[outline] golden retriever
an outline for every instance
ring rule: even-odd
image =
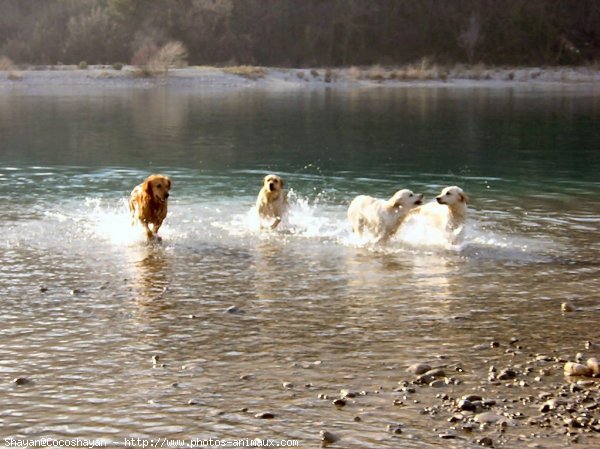
[[[144,228],[148,239],[155,239],[160,240],[157,233],[167,215],[167,207],[171,182],[169,177],[162,175],[151,175],[142,183],[136,186],[131,193],[129,201],[129,207],[132,217],[132,226],[139,222]]]
[[[423,195],[414,193],[406,188],[397,192],[388,200],[377,199],[370,196],[364,195],[357,196],[350,204],[347,215],[354,232],[362,237],[365,230],[372,236],[376,243],[384,242],[393,236],[411,209],[416,206],[422,204]]]
[[[460,244],[464,239],[465,230],[464,228],[467,212],[468,197],[460,187],[454,186],[443,188],[440,195],[436,197],[436,201],[425,204],[410,211],[409,218],[417,215],[424,218],[427,224],[446,233],[448,240],[453,244]]]
[[[287,193],[283,188],[285,183],[280,176],[270,174],[264,177],[261,190],[259,192],[256,202],[256,207],[258,214],[261,229],[275,229],[281,222],[288,209]]]

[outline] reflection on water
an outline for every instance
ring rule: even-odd
[[[342,437],[340,448],[439,447],[440,439],[430,428],[446,429],[448,416],[421,415],[420,409],[436,397],[418,393],[396,406],[398,382],[406,378],[405,367],[414,362],[464,366],[463,383],[439,391],[458,398],[487,378],[487,363],[505,364],[539,352],[571,357],[597,336],[599,272],[598,185],[589,175],[598,162],[592,162],[580,178],[569,173],[578,164],[571,161],[558,182],[543,171],[563,163],[563,155],[546,155],[536,172],[519,165],[514,174],[497,165],[486,175],[492,154],[472,148],[506,130],[489,128],[499,114],[518,128],[513,116],[543,123],[547,106],[557,114],[558,100],[537,99],[537,110],[524,97],[485,92],[472,96],[455,133],[440,123],[455,111],[462,95],[452,91],[400,92],[387,96],[375,93],[286,95],[273,98],[252,93],[226,99],[202,98],[216,110],[213,118],[197,98],[145,92],[110,100],[36,98],[47,124],[32,125],[38,134],[55,128],[52,115],[71,117],[89,106],[91,116],[75,123],[74,133],[58,128],[80,143],[61,153],[64,136],[52,135],[43,151],[32,134],[3,129],[13,162],[0,164],[0,198],[4,203],[0,245],[0,368],[5,392],[0,398],[0,437],[74,436],[115,440],[125,437],[299,438],[307,447],[319,445],[319,430],[327,429]],[[421,238],[417,229],[406,230],[386,246],[373,246],[354,237],[345,216],[348,203],[359,192],[385,197],[400,187],[409,187],[431,200],[445,184],[462,184],[472,198],[466,242],[458,248]],[[160,244],[147,244],[131,226],[125,197],[146,173],[163,163],[176,182]],[[292,190],[289,224],[279,232],[259,233],[252,210],[264,171],[281,172]],[[100,123],[117,110],[115,122],[125,117],[145,140],[128,150],[118,124],[110,132]],[[530,135],[523,129],[515,147],[506,149],[510,161],[532,162],[521,150],[548,137]],[[27,98],[0,107],[2,116],[13,123],[32,111]],[[489,351],[490,340],[506,341],[517,336],[525,348],[521,356]],[[80,145],[107,145],[107,161],[119,167],[100,167],[95,153],[77,154]],[[519,447],[518,436],[529,431],[521,425],[495,438],[498,446]],[[338,410],[331,402],[342,388],[365,393]],[[411,129],[394,121],[377,122],[409,105]],[[442,147],[462,144],[467,137],[471,143],[457,165]],[[406,137],[407,146],[424,150],[407,158],[410,169],[395,161]],[[583,123],[597,112],[595,99],[579,108]],[[569,299],[579,310],[571,316],[560,313],[560,302]],[[405,433],[400,437],[387,432],[387,424],[404,423]],[[443,447],[467,447],[475,437],[464,436]],[[76,140],[89,126],[99,141]],[[76,160],[82,166],[56,166],[62,156]],[[561,447],[561,441],[543,437],[544,447]],[[574,131],[583,124],[568,117],[565,126]],[[10,379],[28,377],[30,385],[15,386]],[[254,418],[259,412],[273,412],[273,421]],[[593,434],[580,441],[582,447],[594,447]],[[537,396],[536,387],[523,387],[523,395]]]

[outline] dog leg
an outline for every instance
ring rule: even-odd
[[[280,223],[281,222],[281,218],[280,217],[276,217],[272,224],[271,223],[270,229],[272,230],[276,228]]]

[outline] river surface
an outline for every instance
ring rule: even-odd
[[[600,357],[600,89],[566,85],[549,88],[417,87],[292,91],[143,88],[6,89],[0,92],[0,393],[0,438],[100,438],[114,446],[125,438],[299,439],[301,447],[319,447],[321,429],[340,437],[335,447],[353,448],[434,447],[473,447],[484,432],[441,441],[438,434],[448,427],[448,415],[430,416],[419,411],[429,392],[396,406],[398,381],[411,378],[405,367],[417,362],[461,364],[467,373],[463,380],[485,391],[489,360],[502,362],[510,338],[518,339],[526,354],[548,354],[573,359],[578,352]],[[385,247],[355,238],[345,215],[349,203],[359,193],[388,199],[399,188],[409,188],[431,201],[447,185],[460,185],[470,197],[466,240],[457,247],[429,238],[417,229],[403,229]],[[173,182],[162,244],[147,244],[131,226],[126,202],[131,189],[151,173],[165,173]],[[287,223],[275,232],[259,232],[253,206],[264,175],[272,172],[284,177],[292,205]],[[564,435],[537,437],[520,421],[493,437],[499,447],[564,447]],[[341,408],[331,404],[342,389],[361,392]],[[583,435],[578,447],[596,447],[600,439],[595,432]],[[449,386],[435,392],[460,397],[460,386]],[[560,313],[565,300],[575,305],[576,312]],[[388,430],[394,424],[402,424],[402,435]],[[12,383],[18,376],[30,380],[25,386]],[[490,342],[500,342],[500,352],[491,352]],[[267,411],[274,419],[256,418]]]

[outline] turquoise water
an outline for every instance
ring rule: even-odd
[[[127,437],[297,438],[315,447],[321,427],[344,434],[345,447],[397,447],[398,442],[384,427],[398,420],[409,423],[405,447],[436,447],[440,439],[427,433],[432,424],[410,408],[391,407],[392,391],[410,363],[443,355],[481,372],[490,356],[471,350],[477,344],[519,336],[530,351],[572,355],[582,350],[584,341],[597,339],[598,324],[600,189],[600,92],[577,86],[550,88],[418,88],[301,91],[145,89],[8,90],[0,92],[0,201],[2,205],[0,251],[0,370],[4,379],[0,437],[85,436],[116,440]],[[466,241],[456,248],[424,237],[417,229],[404,229],[386,246],[374,246],[353,236],[345,215],[349,203],[358,193],[387,198],[400,188],[409,188],[431,201],[444,186],[458,184],[471,196]],[[173,183],[162,245],[147,245],[130,226],[126,200],[132,188],[154,171],[170,175]],[[263,175],[272,172],[282,175],[290,192],[291,210],[287,225],[278,232],[259,233],[253,208]],[[374,391],[381,387],[384,394],[372,395],[342,413],[317,396],[347,389]],[[560,304],[569,299],[579,308],[575,316],[561,315]],[[267,425],[252,416],[261,411],[273,412],[277,418]],[[32,386],[14,387],[9,381],[19,375],[33,379]],[[155,354],[165,366],[152,363]],[[225,312],[234,305],[240,313]]]

